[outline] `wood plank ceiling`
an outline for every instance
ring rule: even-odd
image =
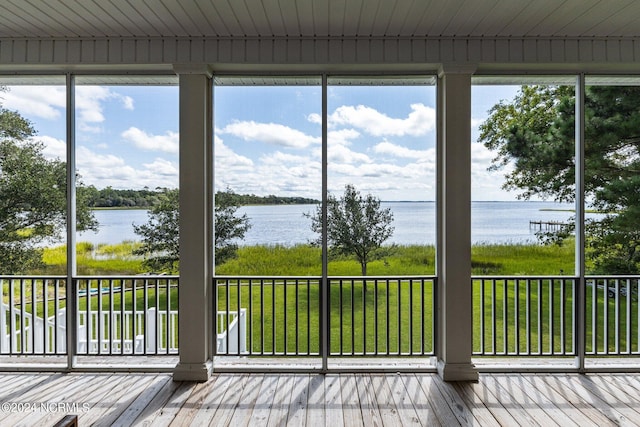
[[[75,39],[119,37],[181,37],[246,38],[261,37],[322,38],[395,37],[404,38],[427,37],[480,37],[621,38],[640,36],[640,0],[359,0],[1,0],[0,5],[0,38],[11,39],[32,38]]]

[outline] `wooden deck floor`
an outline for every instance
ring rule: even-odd
[[[0,425],[51,426],[69,412],[79,414],[79,425],[168,425],[273,426],[286,425],[331,426],[488,425],[595,426],[618,425],[640,425],[640,374],[481,374],[479,383],[444,383],[435,374],[333,374],[324,376],[313,374],[218,374],[206,383],[175,383],[168,374],[48,374],[0,374]]]

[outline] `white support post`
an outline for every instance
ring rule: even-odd
[[[438,159],[440,163],[439,174],[439,211],[440,237],[438,267],[439,284],[438,325],[439,338],[437,351],[438,363],[437,367],[439,375],[446,381],[478,381],[478,373],[471,361],[472,351],[472,295],[471,270],[471,77],[476,67],[442,67],[440,74],[440,100],[441,128]]]
[[[67,369],[72,370],[77,362],[77,356],[78,328],[76,316],[72,313],[78,313],[77,295],[74,280],[77,272],[76,249],[76,219],[77,215],[76,206],[76,153],[75,130],[75,77],[71,74],[67,74],[66,81],[66,125],[67,139],[66,143],[67,201],[67,227],[67,265],[66,288],[66,309],[69,314],[66,318],[66,335]]]
[[[579,372],[584,373],[586,350],[585,344],[586,336],[586,285],[585,276],[586,272],[585,261],[585,197],[584,193],[585,165],[584,157],[585,153],[585,74],[580,74],[577,79],[575,103],[575,227],[575,273],[577,277],[576,286],[576,336],[575,340],[576,352],[575,365]]]
[[[212,88],[211,81],[211,71],[208,66],[188,66],[174,67],[179,77],[180,139],[180,173],[180,273],[179,296],[179,362],[174,371],[173,377],[175,381],[207,381],[212,371],[212,359],[210,340],[214,339],[214,331],[210,329],[212,310],[212,275],[210,259],[213,255],[209,231],[211,218],[210,199],[212,180],[209,155],[213,141],[211,133],[212,114],[211,107]]]

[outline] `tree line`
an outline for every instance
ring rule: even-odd
[[[153,189],[146,187],[140,190],[128,189],[115,189],[110,186],[102,189],[97,189],[94,185],[78,187],[78,194],[82,193],[80,199],[84,201],[89,208],[150,208],[158,205],[164,202],[164,194],[171,189],[160,187]],[[319,202],[315,199],[300,197],[285,197],[272,195],[264,196],[257,196],[253,194],[237,194],[228,190],[216,192],[216,197],[229,197],[229,203],[237,206],[254,205],[281,205],[304,204],[315,204]]]

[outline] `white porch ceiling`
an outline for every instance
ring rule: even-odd
[[[535,38],[627,38],[640,36],[640,1],[636,0],[0,0],[0,39],[66,39],[152,37],[254,38],[370,38],[474,37]]]

